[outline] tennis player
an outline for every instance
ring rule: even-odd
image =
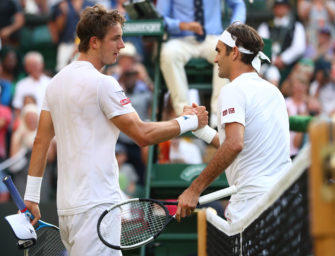
[[[85,9],[77,26],[77,34],[80,40],[79,49],[80,54],[77,60],[62,69],[51,81],[47,89],[39,122],[38,132],[33,147],[25,195],[25,204],[35,217],[33,224],[40,218],[39,201],[41,184],[46,162],[47,153],[51,139],[56,136],[57,145],[58,167],[57,206],[62,241],[71,256],[114,255],[121,255],[120,251],[113,250],[105,246],[99,239],[97,233],[97,222],[100,214],[112,204],[120,201],[121,195],[118,179],[118,167],[115,155],[115,146],[120,130],[126,134],[141,146],[158,143],[172,138],[182,133],[205,126],[208,122],[208,112],[201,106],[191,113],[166,122],[143,122],[135,111],[129,99],[125,94],[116,80],[99,72],[102,67],[107,64],[113,64],[117,59],[120,49],[125,47],[122,38],[122,26],[125,19],[115,10],[109,11],[98,5]],[[110,227],[112,236],[119,242],[118,224]]]
[[[218,105],[218,133],[214,130],[207,126],[193,133],[216,147],[217,151],[205,169],[179,197],[176,218],[179,219],[190,214],[197,204],[199,196],[219,175],[225,171],[229,185],[236,185],[238,193],[232,195],[225,212],[226,219],[232,223],[243,217],[253,205],[278,179],[291,166],[290,153],[290,145],[288,116],[284,99],[277,87],[261,78],[258,74],[261,66],[261,59],[270,61],[262,51],[264,44],[262,39],[252,27],[239,23],[232,23],[222,34],[219,38],[216,48],[217,53],[215,61],[219,67],[219,77],[228,78],[231,82],[221,89]]]

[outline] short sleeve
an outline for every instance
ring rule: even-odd
[[[226,123],[231,123],[235,122],[240,123],[244,126],[245,126],[245,98],[242,92],[237,86],[232,85],[228,85],[224,87],[223,87],[221,91],[220,100],[220,109],[219,109],[221,117],[221,125],[223,128]]]
[[[40,109],[50,112],[50,110],[48,100],[48,88],[45,93],[45,95],[43,99],[42,108]]]
[[[126,96],[125,92],[114,78],[110,77],[106,77],[101,80],[101,84],[98,87],[98,98],[99,104],[102,110],[106,116],[110,119],[117,116],[133,112],[136,110],[132,106],[130,98]]]

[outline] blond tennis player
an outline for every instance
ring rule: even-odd
[[[39,122],[38,132],[34,143],[25,195],[25,204],[35,217],[33,224],[40,218],[40,211],[38,206],[42,179],[45,167],[47,152],[51,139],[56,135],[58,160],[57,205],[60,230],[63,243],[71,256],[114,255],[121,255],[120,251],[113,250],[105,246],[98,238],[97,229],[98,216],[112,204],[120,201],[121,197],[118,179],[118,167],[115,155],[115,146],[120,130],[126,134],[141,146],[158,143],[176,136],[182,133],[204,126],[208,123],[208,114],[204,107],[199,107],[192,114],[180,116],[176,119],[164,122],[143,122],[139,117],[128,98],[116,80],[99,72],[104,65],[115,63],[120,50],[124,45],[122,38],[122,26],[125,19],[115,10],[108,11],[99,5],[85,9],[77,26],[77,34],[80,40],[79,49],[80,54],[78,59],[65,67],[52,79],[47,89]],[[115,240],[119,241],[119,226],[115,225],[112,229]]]

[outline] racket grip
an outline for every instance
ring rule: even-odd
[[[223,189],[222,189],[218,191],[211,193],[208,194],[200,197],[199,200],[199,205],[201,205],[218,200],[231,195],[237,192],[236,186],[234,185],[231,186],[227,188]]]
[[[6,186],[10,193],[13,200],[20,211],[22,212],[26,211],[26,207],[22,198],[12,180],[10,176],[6,176],[3,178],[3,182]]]

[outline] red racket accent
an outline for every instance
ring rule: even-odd
[[[177,205],[165,205],[168,210],[169,214],[172,216],[174,216],[176,214],[177,210]],[[169,202],[173,202],[177,203],[177,200],[173,199],[168,199],[163,201]]]

